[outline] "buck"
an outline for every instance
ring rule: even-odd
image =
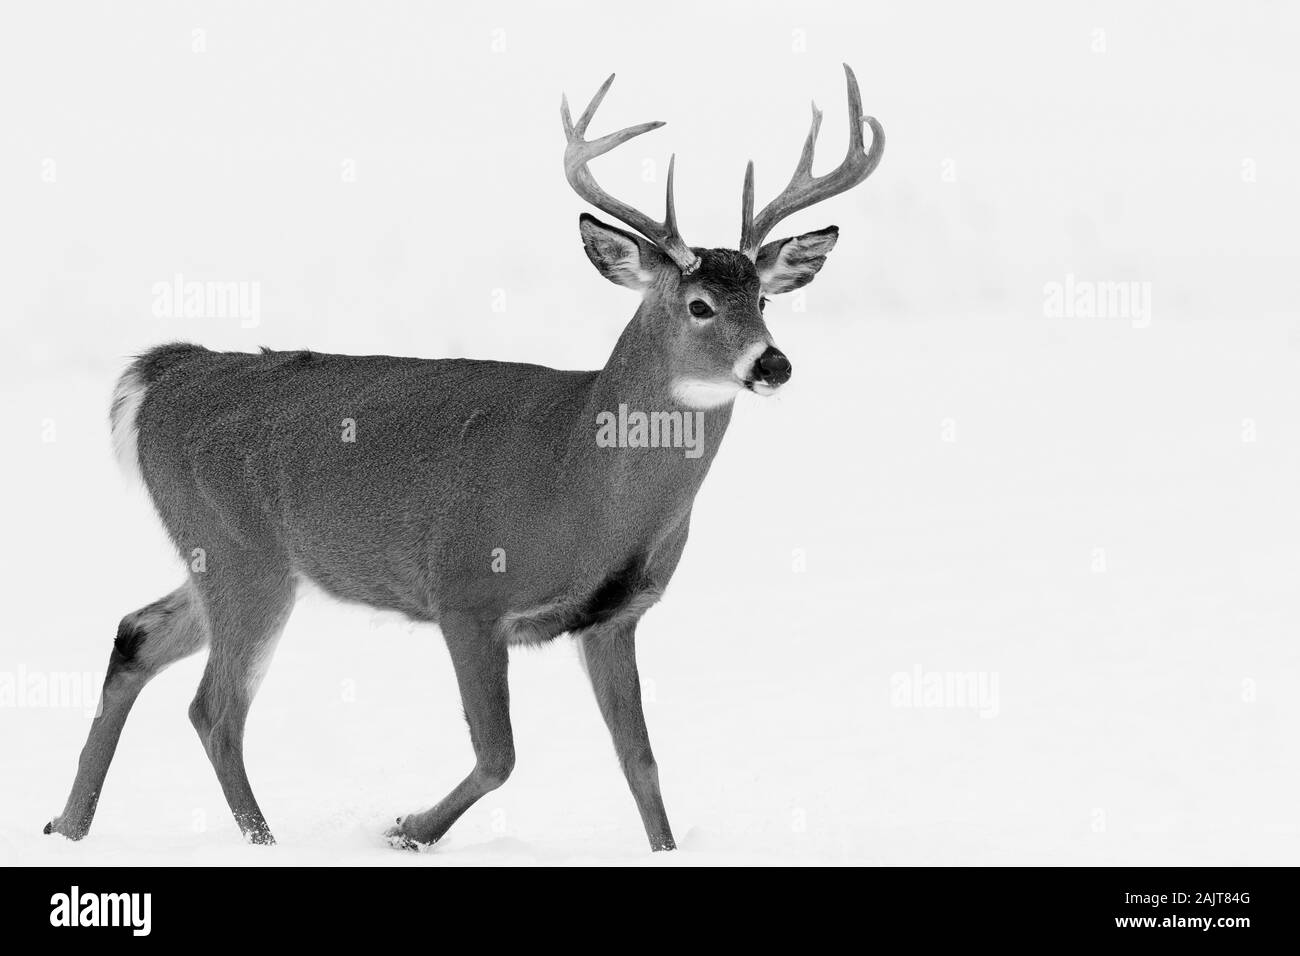
[[[646,123],[588,141],[586,131],[615,77],[607,79],[575,124],[563,100],[564,175],[581,198],[636,231],[624,231],[583,213],[578,225],[586,255],[602,276],[641,294],[641,303],[600,371],[560,371],[528,364],[291,352],[221,353],[190,344],[165,344],[140,355],[119,378],[111,405],[112,434],[125,469],[140,479],[190,572],[181,587],[121,619],[104,680],[101,712],[91,726],[65,810],[44,829],[77,840],[87,834],[125,719],[142,688],[167,665],[207,647],[210,654],[189,714],[246,841],[275,842],[246,776],[242,750],[247,715],[301,583],[312,582],[330,595],[439,625],[452,659],[476,760],[470,773],[436,806],[401,817],[385,836],[396,847],[433,845],[473,803],[508,779],[515,762],[507,679],[509,647],[573,635],[653,850],[674,848],[642,708],[634,645],[638,620],[665,590],[686,543],[694,498],[722,441],[739,391],[771,396],[791,377],[791,362],[774,345],[762,315],[766,298],[811,282],[837,241],[837,227],[765,242],[778,221],[866,180],[884,152],[883,130],[862,108],[857,80],[846,64],[850,138],[846,159],[828,175],[811,173],[821,114],[817,107],[792,180],[755,216],[753,162],[744,175],[741,239],[738,250],[688,247],[677,228],[670,160],[665,219],[660,223],[604,192],[587,167],[591,160],[663,123]],[[702,412],[701,454],[596,442],[597,420],[625,407],[643,412]],[[340,421],[353,424],[352,441],[340,440]]]

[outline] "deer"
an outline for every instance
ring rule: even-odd
[[[663,124],[651,121],[589,140],[586,132],[615,78],[608,77],[575,123],[563,97],[564,177],[580,198],[635,231],[625,231],[583,212],[577,222],[585,254],[602,277],[640,294],[640,304],[599,371],[568,371],[501,361],[328,354],[305,351],[220,352],[180,341],[151,348],[130,362],[115,386],[108,417],[120,465],[145,491],[187,569],[184,584],[120,619],[106,671],[98,714],[90,728],[65,807],[43,830],[75,841],[87,836],[126,719],[141,690],[165,667],[206,647],[208,660],[188,712],[245,842],[275,843],[247,777],[242,748],[248,712],[303,583],[336,598],[438,626],[451,658],[475,758],[471,771],[439,803],[401,817],[383,835],[393,847],[421,850],[432,847],[475,802],[507,781],[516,763],[507,685],[510,648],[573,637],[652,850],[675,849],[643,710],[635,650],[637,623],[668,586],[686,544],[694,500],[721,444],[740,391],[771,397],[791,378],[792,366],[764,324],[766,297],[799,289],[818,273],[839,237],[837,226],[765,242],[779,221],[864,182],[882,160],[884,129],[863,111],[857,79],[846,63],[849,122],[848,155],[831,173],[811,172],[822,115],[817,106],[793,176],[780,195],[754,215],[754,163],[745,168],[739,248],[688,247],[678,228],[673,195],[675,154],[667,166],[665,219],[658,221],[604,192],[589,170],[590,161]],[[597,420],[619,408],[696,416],[702,448],[695,456],[670,447],[597,444]],[[351,440],[340,436],[340,421],[353,424]]]

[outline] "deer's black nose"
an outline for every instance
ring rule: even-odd
[[[753,374],[756,381],[775,387],[782,385],[791,377],[792,367],[787,357],[780,350],[770,346],[759,356],[755,364]]]

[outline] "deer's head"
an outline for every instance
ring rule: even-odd
[[[609,76],[575,125],[565,98],[561,107],[566,139],[565,174],[579,196],[637,231],[627,232],[584,213],[578,222],[586,253],[603,277],[643,294],[643,305],[636,320],[646,325],[657,346],[656,360],[666,365],[675,398],[691,407],[708,407],[730,402],[741,389],[770,396],[791,377],[792,364],[773,342],[762,315],[768,297],[797,289],[812,281],[839,237],[836,226],[764,243],[773,226],[791,214],[848,189],[865,180],[879,163],[884,147],[884,131],[874,118],[863,116],[859,88],[852,70],[846,65],[851,139],[845,160],[829,174],[812,176],[812,163],[822,115],[814,103],[812,123],[796,170],[785,190],[755,217],[753,163],[748,164],[743,188],[741,238],[738,250],[688,247],[677,228],[673,194],[674,160],[668,164],[666,214],[662,223],[608,195],[587,169],[590,160],[664,123],[644,123],[589,141],[584,138],[589,124],[615,77]],[[865,150],[863,123],[873,130],[870,151]]]

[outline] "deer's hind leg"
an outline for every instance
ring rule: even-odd
[[[286,558],[274,550],[218,548],[209,553],[206,572],[194,575],[210,622],[211,648],[207,666],[188,713],[212,764],[233,815],[246,840],[266,845],[275,842],[249,783],[243,757],[244,732],[249,709],[292,608],[296,582]]]
[[[202,611],[188,583],[172,593],[125,616],[120,623],[105,678],[99,708],[80,756],[75,780],[63,813],[45,825],[45,833],[57,833],[74,840],[81,839],[89,831],[106,775],[128,715],[139,693],[154,676],[170,664],[200,650],[207,642],[207,633]]]

